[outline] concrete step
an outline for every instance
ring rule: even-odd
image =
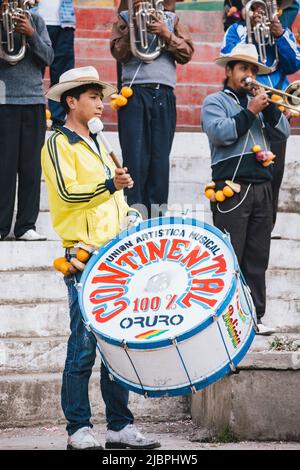
[[[11,305],[13,304],[5,304],[0,306],[0,338],[13,339],[19,340],[20,342],[35,338],[53,338],[65,336],[69,335],[69,318],[67,298],[59,302]],[[289,300],[279,299],[272,299],[268,298],[266,313],[264,319],[265,323],[274,327],[278,332],[300,332],[300,299],[294,299]],[[3,354],[4,349],[1,349]]]
[[[39,242],[24,242],[6,241],[1,244],[3,248],[0,264],[0,272],[11,271],[26,271],[29,276],[31,271],[41,271],[41,275],[45,274],[44,270],[51,270],[54,259],[63,255],[64,252],[60,241],[48,241],[43,243]],[[282,240],[272,240],[269,268],[274,269],[298,268],[300,265],[300,240],[280,239]],[[211,213],[204,213],[204,219],[206,222]]]
[[[2,287],[0,294],[0,302],[11,304],[51,302],[64,301],[66,294],[66,288],[61,274],[52,270],[46,271],[10,271],[0,272],[0,283]],[[300,269],[269,269],[267,273],[267,293],[269,298],[289,300],[300,300]]]
[[[61,378],[61,373],[38,374],[16,374],[0,377],[0,400],[1,428],[16,427],[23,427],[41,424],[56,424],[65,422],[61,409],[60,400]],[[130,408],[136,417],[150,421],[154,418],[158,420],[168,421],[172,415],[173,420],[184,418],[188,412],[188,403],[189,397],[167,397],[146,399],[138,394],[130,394],[130,400],[129,404]],[[100,395],[99,388],[99,377],[96,371],[92,375],[90,383],[90,398],[93,415],[93,422],[103,422],[105,419],[103,402]]]
[[[69,312],[68,308],[67,297],[60,302],[21,304],[8,304],[0,305],[0,338],[17,338],[21,340],[23,338],[34,338],[38,337],[42,338],[67,336],[69,333]]]
[[[61,331],[55,336],[31,337],[7,337],[1,339],[0,360],[0,375],[36,373],[49,373],[60,372],[64,367],[69,331],[63,337]],[[239,367],[256,368],[265,366],[265,355],[269,356],[273,356],[276,367],[285,369],[293,366],[295,357],[288,355],[289,351],[278,353],[278,351],[270,350],[270,346],[275,334],[268,338],[257,336],[245,358],[244,358]],[[294,340],[300,341],[300,330],[299,333],[287,334],[283,334]],[[285,359],[281,361],[284,354],[285,353],[290,362],[287,364]],[[277,335],[282,338],[283,333],[278,330]],[[61,320],[59,326],[64,326]],[[99,364],[96,365],[97,369],[99,369]]]
[[[299,441],[300,437],[299,419],[300,409],[299,393],[300,381],[300,356],[299,352],[261,354],[256,356],[256,366],[241,368],[239,373],[230,375],[201,391],[191,397],[191,415],[194,423],[209,430],[215,435],[222,433],[228,433],[237,440],[288,440]]]
[[[63,276],[52,268],[48,271],[12,271],[0,272],[0,283],[2,287],[0,295],[0,303],[13,305],[20,304],[28,304],[46,302],[54,302],[66,300],[65,299],[67,291],[63,280]]]

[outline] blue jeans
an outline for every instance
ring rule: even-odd
[[[75,276],[69,276],[64,278],[66,284],[68,289],[68,295],[70,315],[70,324],[71,334],[68,341],[67,354],[63,376],[61,395],[61,402],[63,411],[68,423],[66,428],[70,436],[84,426],[93,426],[90,422],[91,412],[88,391],[89,381],[96,356],[96,340],[93,334],[86,329],[83,322],[79,306],[77,291],[75,287]],[[132,414],[128,407],[129,391],[114,381],[110,380],[107,369],[101,362],[100,383],[102,396],[105,403],[106,409],[107,428],[115,431],[119,431],[127,425],[133,423],[134,419]],[[79,282],[80,275],[77,279]]]

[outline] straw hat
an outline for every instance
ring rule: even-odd
[[[64,92],[86,84],[96,84],[100,85],[103,89],[103,98],[107,97],[117,92],[117,89],[112,85],[106,82],[100,81],[98,72],[95,68],[91,66],[86,66],[88,67],[75,68],[67,71],[60,76],[59,83],[50,88],[46,96],[50,99],[54,101],[60,102],[61,96]]]
[[[237,44],[232,50],[230,54],[224,55],[215,59],[216,64],[225,67],[229,62],[234,61],[240,61],[245,62],[256,65],[258,68],[258,75],[269,74],[273,71],[271,68],[262,64],[258,60],[258,54],[256,48],[254,44]]]

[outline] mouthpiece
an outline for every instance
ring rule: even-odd
[[[90,119],[87,124],[89,129],[92,134],[97,134],[99,133],[103,130],[104,126],[102,122],[99,118],[95,117],[91,119]]]

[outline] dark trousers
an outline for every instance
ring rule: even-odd
[[[44,143],[46,126],[45,119],[45,105],[0,105],[0,214],[0,234],[7,237],[11,227],[14,209],[17,176],[18,174],[18,199],[17,216],[14,231],[15,236],[19,237],[30,229],[34,229],[39,210],[41,169],[41,149]]]
[[[286,140],[282,142],[276,142],[271,144],[271,150],[276,156],[274,161],[273,172],[272,188],[273,198],[273,227],[275,226],[277,214],[280,189],[284,173],[285,160],[286,150],[286,146],[287,142]]]
[[[75,67],[74,50],[74,28],[62,28],[59,26],[46,26],[51,40],[54,53],[54,60],[50,67],[50,87],[58,83],[61,74]],[[53,125],[63,125],[65,121],[65,112],[58,102],[49,100],[49,107],[52,117]]]
[[[128,99],[128,103],[118,111],[118,118],[119,136],[123,159],[123,165],[127,167],[134,181],[134,188],[125,191],[128,204],[137,206],[141,209],[140,204],[146,208],[142,211],[144,217],[156,216],[165,213],[168,197],[169,175],[169,158],[176,125],[176,100],[172,87],[163,86],[158,89],[136,85],[133,89],[133,96]]]
[[[249,190],[248,194],[242,204],[231,212],[223,214],[218,211],[216,203],[212,204],[213,217],[214,225],[224,232],[225,231],[229,232],[232,244],[235,252],[242,272],[250,288],[256,309],[257,317],[260,318],[264,315],[266,303],[266,293],[265,274],[268,266],[270,247],[272,224],[272,190],[270,181],[262,184],[252,185]],[[242,185],[241,193],[227,199],[219,205],[220,210],[225,211],[236,206],[243,198],[249,185]]]

